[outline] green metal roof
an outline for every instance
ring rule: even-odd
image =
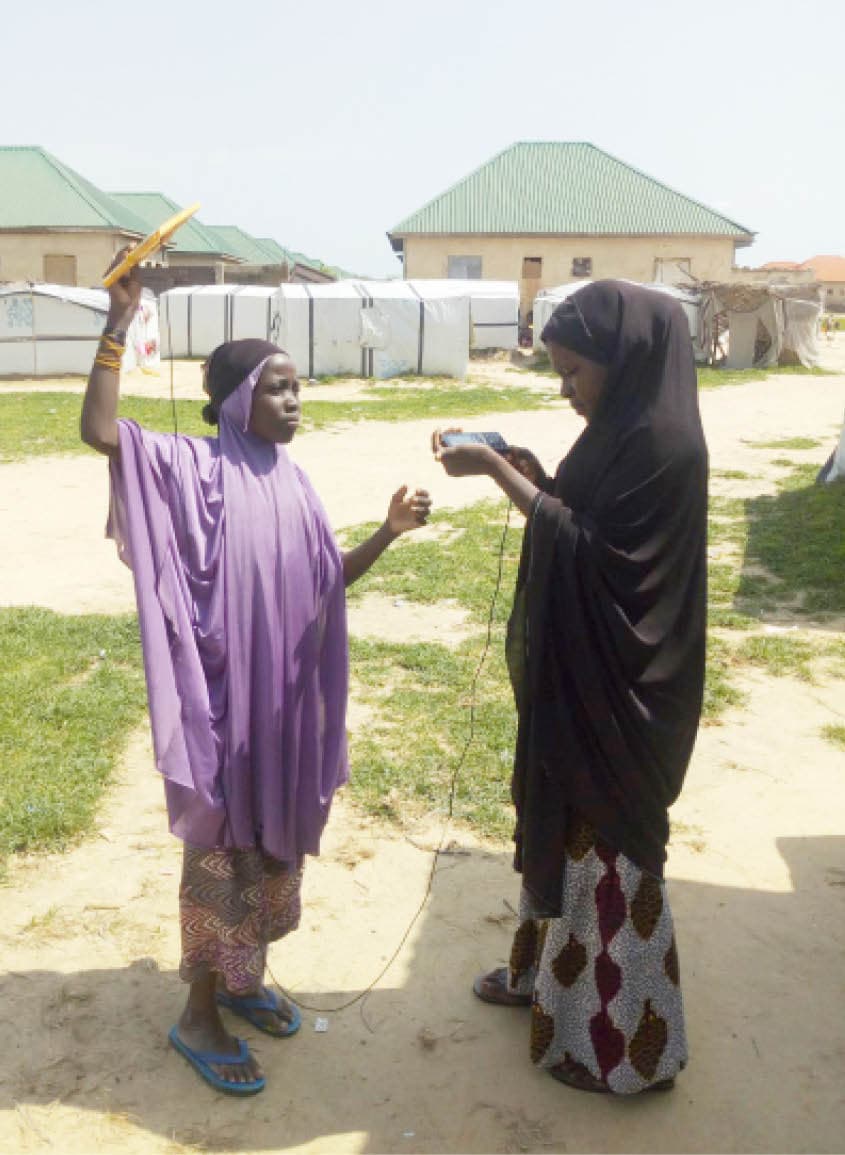
[[[748,229],[672,189],[587,142],[522,142],[512,145],[391,229],[390,238],[414,234],[490,234],[653,235],[681,234],[732,236],[750,244],[754,234]]]
[[[147,232],[152,232],[183,207],[161,193],[150,193],[131,192],[127,193],[110,193],[112,198],[131,211],[143,221]],[[225,253],[218,241],[197,218],[193,217],[180,227],[168,243],[168,249],[177,253],[220,255]]]
[[[291,262],[291,253],[272,238],[260,237],[254,239],[259,246],[272,258],[273,262],[279,264]]]
[[[215,239],[221,250],[237,257],[246,263],[252,265],[263,265],[279,263],[276,257],[267,250],[252,236],[236,226],[228,226],[206,225],[206,229]]]
[[[143,236],[147,231],[144,221],[124,205],[95,186],[40,147],[0,146],[0,229],[53,228],[78,228],[118,230]]]

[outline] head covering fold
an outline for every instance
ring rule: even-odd
[[[517,810],[516,861],[526,885],[551,914],[559,914],[567,819],[573,809],[581,811],[607,842],[650,873],[662,874],[669,828],[667,810],[681,788],[697,730],[703,694],[706,605],[706,529],[707,453],[698,410],[696,377],[687,322],[681,309],[669,297],[621,282],[595,282],[572,296],[609,373],[592,420],[559,466],[551,495],[540,494],[526,529],[509,643],[516,678],[519,724],[512,791]]]

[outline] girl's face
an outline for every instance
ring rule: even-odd
[[[589,422],[595,411],[604,388],[608,373],[608,368],[549,340],[547,347],[551,363],[556,372],[560,374],[562,382],[561,396],[569,400],[574,410]]]
[[[301,418],[300,387],[295,367],[289,358],[280,353],[269,357],[262,371],[253,393],[251,413],[248,428],[251,433],[270,442],[287,444],[292,441]]]

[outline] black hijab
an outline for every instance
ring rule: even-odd
[[[542,336],[606,365],[609,372],[593,418],[558,469],[549,495],[541,493],[526,527],[515,606],[510,625],[509,653],[520,715],[512,790],[517,811],[516,862],[526,886],[551,916],[560,913],[567,821],[573,810],[580,812],[609,844],[651,874],[662,875],[669,830],[667,808],[678,796],[692,750],[701,711],[705,659],[707,454],[698,408],[696,376],[688,327],[681,307],[666,295],[621,282],[603,281],[586,286],[557,308]]]
[[[225,400],[263,360],[278,354],[287,355],[281,348],[266,340],[250,338],[227,342],[219,346],[211,353],[205,366],[205,389],[212,401],[203,408],[203,417],[210,424],[217,424],[219,409]]]

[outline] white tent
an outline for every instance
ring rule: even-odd
[[[653,283],[642,286],[666,294],[679,302],[687,319],[693,344],[694,355],[697,361],[706,361],[708,353],[706,343],[702,343],[701,308],[700,294],[696,291],[662,283]],[[544,290],[535,298],[533,310],[533,343],[535,351],[542,348],[541,333],[555,307],[570,295],[591,281],[581,280]]]
[[[736,282],[709,286],[707,293],[710,311],[723,317],[728,329],[728,350],[725,367],[735,369],[800,363],[810,367],[818,363],[817,329],[821,306],[821,292],[817,284],[795,286]]]
[[[86,375],[90,370],[107,316],[109,299],[107,291],[50,284],[13,283],[0,286],[0,377],[21,375],[34,377],[68,374]],[[159,358],[158,314],[155,299],[151,293],[144,291],[139,309],[127,335],[127,344],[122,363],[124,369],[157,365]]]
[[[411,279],[405,283],[423,294],[434,292],[447,296],[468,296],[470,301],[470,315],[472,327],[471,349],[513,349],[518,346],[520,297],[518,282],[475,279]]]
[[[405,373],[463,375],[469,358],[469,299],[423,285],[417,289],[402,281],[348,281],[323,284],[283,284],[274,289],[231,285],[172,289],[161,296],[162,336],[165,353],[178,357],[205,357],[222,341],[250,336],[269,338],[287,350],[304,377],[346,374],[383,378]]]

